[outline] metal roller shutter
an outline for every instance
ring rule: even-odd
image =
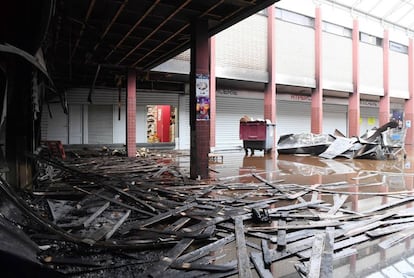
[[[113,109],[112,105],[88,105],[88,144],[111,144],[113,141]]]
[[[375,127],[379,128],[379,121],[378,117],[379,113],[379,108],[377,107],[361,107],[360,110],[360,135],[362,135],[368,131],[366,130],[370,130]]]
[[[346,136],[347,134],[347,106],[342,105],[328,104],[324,104],[323,109],[323,133],[326,134],[334,134],[335,129],[337,129]]]
[[[263,99],[251,99],[241,98],[221,97],[217,97],[216,112],[216,149],[230,149],[242,146],[242,142],[239,138],[239,123],[241,118],[246,115],[254,119],[263,119],[264,112],[263,111],[264,108]]]
[[[60,103],[50,104],[50,109],[52,117],[51,119],[48,114],[48,110],[45,105],[42,116],[42,121],[46,121],[46,123],[42,123],[42,130],[46,134],[42,135],[42,139],[49,140],[58,140],[62,142],[62,144],[68,144],[68,117],[64,112],[62,107]]]
[[[278,141],[280,136],[286,134],[309,133],[311,124],[311,103],[305,102],[277,101],[277,105],[276,130],[277,130],[276,135]]]
[[[179,139],[177,143],[177,148],[182,150],[189,149],[190,149],[190,114],[189,99],[189,95],[182,95],[184,96],[180,96],[180,99],[178,109],[178,123],[179,133],[178,135]]]

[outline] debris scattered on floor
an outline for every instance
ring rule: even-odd
[[[320,157],[330,159],[338,157],[369,159],[381,160],[388,159],[396,159],[398,155],[406,156],[404,147],[405,141],[406,129],[399,127],[397,122],[392,121],[378,128],[369,131],[360,137],[347,138],[338,131],[333,135],[305,133],[299,134],[292,134],[282,135],[279,140],[277,146],[278,153],[283,154],[300,154],[319,155]]]
[[[403,205],[413,201],[412,191],[386,192],[370,192],[340,191],[347,182],[324,184],[285,184],[283,180],[273,181],[266,179],[266,173],[250,173],[250,183],[239,183],[237,177],[222,178],[214,181],[195,181],[187,178],[188,174],[170,158],[173,154],[150,153],[145,157],[130,158],[110,155],[86,155],[79,152],[63,161],[44,156],[33,156],[33,160],[40,166],[33,192],[15,192],[5,180],[0,178],[0,203],[2,207],[0,218],[0,226],[9,231],[0,242],[0,251],[8,257],[14,257],[31,266],[30,271],[44,277],[48,276],[67,275],[79,277],[123,277],[226,277],[233,275],[250,278],[255,271],[261,277],[272,277],[270,265],[288,258],[299,257],[295,265],[296,271],[304,277],[318,277],[324,273],[325,277],[332,277],[334,261],[355,254],[357,245],[375,239],[381,239],[379,248],[386,249],[400,242],[409,235],[413,234],[414,224],[414,212],[413,208],[401,209]],[[389,197],[394,201],[366,210],[356,211],[346,202],[358,195]],[[15,249],[11,246],[22,246]]]

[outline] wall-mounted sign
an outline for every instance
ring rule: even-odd
[[[197,100],[196,107],[196,119],[199,120],[209,120],[210,118],[210,103],[209,82],[209,75],[201,74],[196,74],[196,102]]]

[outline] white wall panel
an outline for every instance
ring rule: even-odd
[[[409,99],[408,84],[408,55],[406,54],[393,51],[390,51],[389,60],[389,77],[390,95],[391,97]]]
[[[291,23],[285,22],[280,20],[276,20],[276,72],[276,79],[277,83],[282,84],[305,86],[309,86],[310,82],[314,83],[315,69],[315,49],[314,28],[306,27]]]
[[[360,52],[360,83],[361,89],[360,93],[374,95],[383,95],[383,52],[382,47],[376,46],[369,44],[360,42],[359,46]]]
[[[230,68],[240,68],[263,71],[267,71],[267,17],[262,15],[256,14],[232,26],[216,35],[216,59],[217,67]]]
[[[352,39],[324,32],[322,38],[322,51],[323,55],[322,59],[323,65],[322,64],[323,76],[323,85],[325,89],[344,91],[352,91]]]

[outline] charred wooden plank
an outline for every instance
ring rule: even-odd
[[[179,256],[192,244],[194,240],[192,239],[187,238],[185,239],[181,239],[173,248],[168,251],[166,256],[162,257],[161,260],[148,270],[146,271],[147,275],[147,276],[156,277],[161,277],[164,272],[174,261]],[[175,265],[174,268],[178,268]]]
[[[387,209],[404,204],[405,203],[410,202],[414,200],[414,197],[406,197],[406,198],[399,200],[390,204],[390,203],[385,204],[380,206],[376,206],[375,208],[370,209],[363,212],[362,213],[378,212],[379,211]]]
[[[176,259],[174,263],[180,264],[186,262],[191,262],[196,260],[206,255],[210,252],[215,250],[235,240],[235,236],[236,235],[232,234],[230,235],[200,248],[192,251],[181,256]]]
[[[285,190],[280,187],[282,186],[278,186],[268,181],[262,177],[257,174],[253,173],[251,175],[260,181],[273,188],[280,192],[282,194],[286,194]]]
[[[392,235],[388,238],[378,244],[378,246],[382,249],[387,249],[395,245],[409,237],[412,237],[410,236],[414,235],[414,228],[410,228],[396,233]]]
[[[250,253],[250,257],[254,265],[256,270],[260,277],[261,278],[272,278],[273,276],[273,274],[267,269],[265,267],[263,260],[262,254],[258,252],[254,252],[256,253]]]
[[[97,210],[87,219],[83,222],[83,226],[86,227],[88,227],[92,222],[93,221],[100,215],[109,207],[110,203],[111,202],[107,202]]]
[[[347,200],[348,196],[346,195],[338,196],[340,195],[336,194],[334,196],[334,205],[327,213],[332,215],[336,213],[339,209],[345,202]]]
[[[120,194],[144,207],[153,213],[157,213],[157,210],[153,207],[144,201],[129,193],[117,187],[110,185],[105,185],[105,187],[107,187],[110,189],[115,191]]]
[[[181,217],[176,221],[168,226],[162,231],[165,232],[174,232],[180,229],[187,223],[192,219],[188,217]]]
[[[325,235],[326,234],[322,233],[316,235],[313,242],[311,255],[309,264],[309,268],[307,277],[310,278],[319,278],[320,276],[321,265],[322,259],[322,255],[324,248],[324,241]]]
[[[326,228],[326,229],[324,241],[324,248],[322,256],[321,268],[320,277],[323,278],[329,278],[333,277],[333,262],[334,256],[333,258],[334,252],[334,229],[335,228],[331,227]]]
[[[188,270],[200,270],[212,272],[228,272],[233,270],[237,268],[236,264],[210,264],[190,263],[183,263],[179,265],[178,264],[174,264],[173,268],[177,269]]]
[[[284,250],[286,247],[287,242],[286,239],[286,218],[288,215],[288,211],[281,211],[281,217],[278,221],[277,240],[277,250],[280,251]]]
[[[129,209],[135,211],[139,212],[146,215],[153,216],[154,214],[137,208],[124,203],[117,200],[113,198],[110,198],[106,196],[101,194],[88,191],[81,188],[77,186],[74,186],[74,188],[80,191],[90,195],[94,195],[100,198],[115,204]]]
[[[385,235],[397,232],[414,227],[414,223],[404,223],[402,224],[396,224],[382,228],[378,228],[370,231],[367,231],[366,234],[371,237],[376,237]]]
[[[235,230],[237,249],[238,268],[239,270],[239,277],[246,278],[250,278],[252,277],[252,273],[250,269],[250,265],[249,256],[247,250],[246,242],[244,233],[243,220],[243,219],[239,217],[235,217],[234,222],[235,220]]]
[[[335,252],[333,256],[333,260],[339,260],[358,253],[358,250],[355,248],[346,248],[338,252]]]
[[[124,225],[121,230],[121,233],[126,233],[132,229],[145,227],[163,220],[176,215],[195,206],[197,204],[195,203],[190,203],[180,207],[155,216],[148,219],[135,221],[130,222]]]
[[[272,262],[271,258],[270,251],[267,241],[268,240],[261,240],[261,247],[263,255],[263,256],[262,260],[264,265],[266,268],[270,268],[271,262]]]
[[[112,237],[112,236],[118,229],[126,220],[129,216],[131,212],[131,210],[128,210],[121,218],[112,228],[105,236],[106,241],[107,240]]]
[[[183,237],[189,237],[193,236],[194,233],[209,226],[215,225],[221,222],[223,222],[231,218],[231,216],[218,216],[210,220],[201,222],[197,224],[181,229],[183,231],[176,234]]]

